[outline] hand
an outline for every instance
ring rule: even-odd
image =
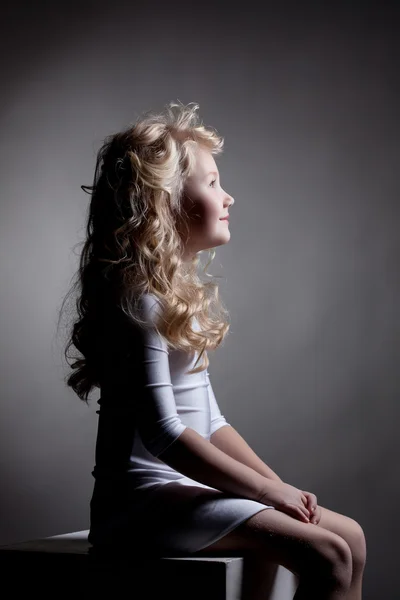
[[[314,524],[318,524],[321,518],[321,510],[317,503],[317,497],[312,493],[303,490],[303,493],[307,499],[306,507],[307,507],[311,516],[310,522]]]
[[[309,522],[310,513],[307,507],[308,499],[303,492],[295,487],[280,481],[268,479],[265,487],[266,490],[259,501],[264,504],[274,506],[276,509],[304,522]]]

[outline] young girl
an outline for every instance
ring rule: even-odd
[[[223,188],[214,156],[222,152],[223,140],[215,130],[199,123],[195,106],[170,103],[161,114],[146,114],[127,129],[108,138],[98,153],[93,185],[82,187],[91,191],[87,233],[79,270],[79,318],[73,328],[65,354],[73,344],[84,357],[74,361],[67,383],[85,403],[94,386],[101,390],[95,461],[89,542],[96,548],[106,548],[117,542],[122,549],[165,556],[213,554],[232,555],[254,554],[263,561],[282,564],[299,578],[295,599],[337,599],[360,600],[366,549],[363,531],[356,521],[317,505],[316,495],[284,483],[252,450],[221,413],[210,382],[208,351],[217,349],[229,331],[228,312],[219,299],[217,284],[200,279],[197,269],[202,251],[210,249],[210,261],[215,257],[215,248],[230,241],[228,214],[235,200]],[[265,589],[254,592],[264,598]]]

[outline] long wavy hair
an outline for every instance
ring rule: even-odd
[[[98,152],[92,186],[81,186],[91,197],[84,241],[74,282],[61,305],[59,324],[66,300],[75,293],[77,316],[67,327],[68,337],[64,351],[65,358],[72,371],[65,378],[66,383],[86,404],[93,387],[101,387],[101,372],[104,367],[99,352],[105,323],[110,322],[112,314],[123,315],[123,326],[147,327],[139,315],[139,302],[143,294],[154,294],[161,308],[155,326],[158,333],[164,337],[170,348],[199,353],[194,368],[186,373],[196,373],[206,369],[209,364],[207,351],[216,349],[229,331],[229,313],[219,296],[218,285],[212,281],[202,281],[197,273],[201,252],[193,256],[191,260],[183,260],[184,248],[181,232],[188,229],[188,216],[182,202],[185,181],[195,166],[195,150],[198,144],[216,155],[222,152],[224,141],[213,128],[206,128],[197,115],[198,104],[190,103],[186,105],[170,102],[161,113],[146,112],[125,130],[107,137]],[[205,271],[215,256],[215,248],[211,248],[204,272],[208,278],[213,276]],[[79,352],[78,356],[71,354],[72,346]],[[193,316],[200,326],[193,329]],[[196,367],[202,356],[204,361]]]

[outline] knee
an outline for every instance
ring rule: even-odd
[[[366,541],[364,532],[361,526],[358,522],[353,519],[350,519],[350,530],[347,542],[351,550],[352,556],[353,565],[353,569],[363,569],[366,561]]]
[[[351,549],[348,543],[344,539],[337,535],[333,535],[335,536],[330,537],[326,545],[326,557],[329,563],[335,566],[347,568],[352,566],[352,554]]]
[[[338,535],[331,534],[319,545],[318,552],[318,572],[323,578],[327,578],[335,582],[337,586],[344,590],[349,589],[352,578],[352,553],[350,547],[346,541]]]

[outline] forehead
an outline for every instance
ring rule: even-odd
[[[211,171],[219,172],[217,166],[213,156],[210,151],[200,146],[196,147],[195,155],[196,159],[195,172],[198,176],[203,177]]]

